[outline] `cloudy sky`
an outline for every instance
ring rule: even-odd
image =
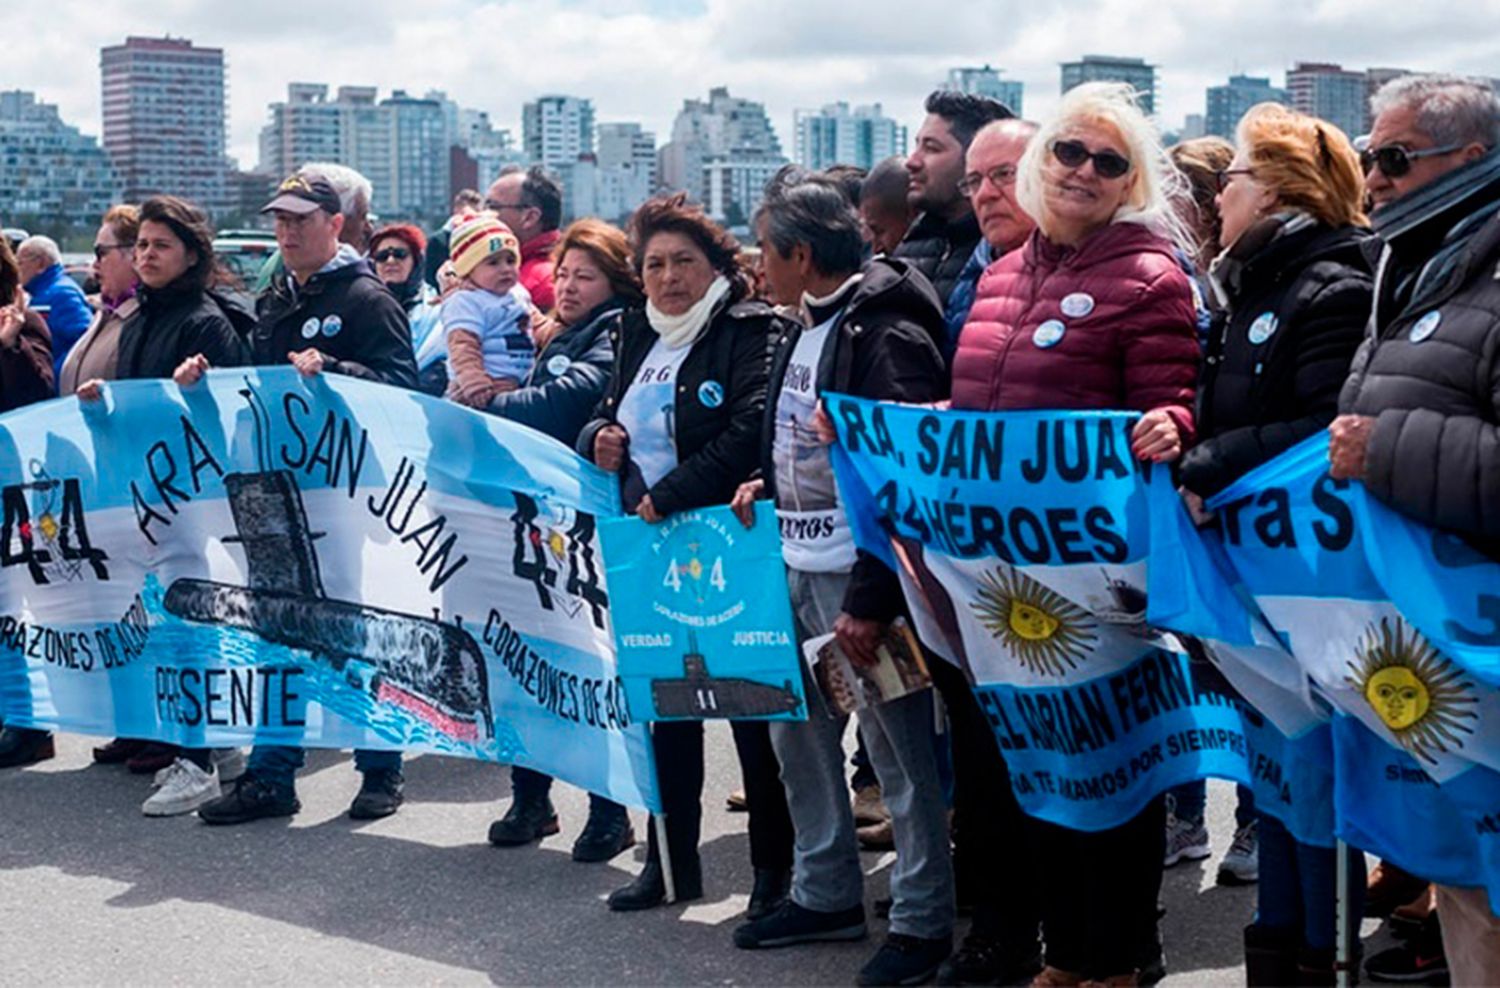
[[[1160,109],[1169,128],[1203,107],[1203,89],[1234,72],[1271,76],[1276,85],[1294,60],[1334,61],[1349,67],[1394,66],[1500,76],[1500,0],[1304,0],[1282,3],[1239,0],[687,0],[258,0],[48,1],[8,4],[0,88],[32,89],[87,133],[100,132],[98,49],[133,34],[182,37],[225,49],[229,83],[231,154],[252,167],[268,102],[283,98],[289,80],[380,86],[382,97],[397,86],[418,94],[437,88],[519,133],[521,103],[544,91],[592,97],[599,121],[642,120],[664,141],[681,100],[720,85],[766,104],[789,155],[793,110],[838,100],[883,103],[887,113],[913,126],[920,120],[920,101],[951,66],[988,63],[1026,84],[1026,115],[1044,115],[1057,96],[1060,61],[1091,53],[1142,56],[1159,65]]]

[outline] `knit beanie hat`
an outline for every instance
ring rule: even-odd
[[[520,243],[512,231],[491,212],[464,216],[452,231],[450,241],[450,258],[459,277],[467,277],[479,264],[490,256],[508,250],[518,262],[520,258]]]

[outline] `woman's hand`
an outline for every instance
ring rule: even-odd
[[[646,494],[642,499],[637,507],[637,515],[646,522],[654,524],[661,522],[665,516],[656,510],[649,494]]]
[[[1363,480],[1367,466],[1366,459],[1375,421],[1373,417],[1357,415],[1339,415],[1329,426],[1330,439],[1329,454],[1331,475],[1335,479],[1348,479]]]
[[[754,502],[760,498],[765,488],[764,479],[758,478],[740,484],[730,503],[730,507],[746,529],[752,528],[755,520]]]
[[[11,349],[16,347],[24,324],[25,314],[22,294],[18,287],[13,302],[0,309],[0,348]]]
[[[197,384],[210,366],[208,359],[202,354],[196,354],[183,360],[173,372],[173,379],[175,383],[184,388]]]
[[[315,348],[311,348],[298,352],[288,352],[288,359],[295,368],[305,377],[314,377],[323,371],[326,365],[326,359],[320,351]]]
[[[1164,409],[1153,409],[1143,415],[1132,432],[1132,452],[1139,459],[1152,462],[1170,462],[1178,458],[1182,451],[1181,435],[1176,423]]]
[[[91,403],[100,401],[102,397],[102,392],[105,381],[99,378],[94,378],[80,384],[74,393],[81,402]]]
[[[837,432],[833,422],[827,412],[823,401],[819,399],[811,422],[813,429],[821,443],[825,445],[831,445],[837,442]]]
[[[618,472],[624,465],[628,441],[628,436],[624,429],[615,423],[603,427],[596,433],[594,441],[594,462],[599,468],[612,472]]]
[[[854,665],[867,668],[875,666],[879,661],[877,649],[885,630],[885,625],[878,621],[854,617],[842,611],[834,622],[834,635],[841,649]]]
[[[1215,516],[1213,512],[1208,510],[1200,496],[1184,487],[1179,487],[1178,491],[1195,525],[1201,527],[1212,522]]]

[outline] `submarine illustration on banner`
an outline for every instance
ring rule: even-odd
[[[698,652],[696,633],[689,632],[689,650],[683,657],[684,677],[675,679],[655,679],[651,681],[652,699],[658,716],[664,718],[722,719],[749,717],[763,717],[796,712],[802,704],[790,681],[781,687],[742,678],[717,678],[710,675],[704,656]]]
[[[475,744],[494,738],[487,671],[479,645],[458,619],[453,623],[329,598],[323,588],[314,541],[324,534],[310,530],[300,489],[292,471],[263,469],[254,473],[229,473],[223,478],[237,534],[223,539],[244,547],[249,583],[243,586],[192,578],[177,578],[165,592],[166,611],[184,620],[245,630],[273,643],[309,652],[314,660],[348,676],[350,662],[366,663],[375,673],[357,680],[380,703],[400,707],[446,736]],[[242,390],[254,413],[262,468],[267,464],[269,443],[257,394]]]

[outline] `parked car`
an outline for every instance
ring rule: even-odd
[[[236,277],[244,287],[249,288],[257,283],[262,268],[277,250],[275,239],[271,232],[264,230],[226,230],[220,232],[213,242],[215,253],[230,273]]]

